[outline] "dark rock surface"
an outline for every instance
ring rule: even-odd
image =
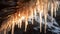
[[[57,14],[55,18],[59,25],[60,25],[60,6],[57,12]]]
[[[14,13],[15,12],[16,2],[15,0],[9,0],[11,1],[5,0],[0,0],[0,26],[2,22],[8,18],[7,16],[10,14]]]

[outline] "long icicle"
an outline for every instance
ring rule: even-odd
[[[48,0],[44,0],[44,14],[45,26],[45,30],[44,30],[46,34],[47,23],[47,19],[48,7]]]
[[[53,8],[54,10],[53,6],[53,3],[51,3],[51,17],[53,17]],[[53,18],[52,18],[51,22],[53,23]]]
[[[12,16],[12,29],[11,34],[14,34],[14,28],[15,24],[14,20],[14,16]]]

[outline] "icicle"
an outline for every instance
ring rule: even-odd
[[[54,8],[55,16],[56,18],[56,3],[54,1]]]
[[[41,12],[39,13],[40,17],[40,33],[42,30],[42,17]]]
[[[17,13],[15,13],[15,18],[16,24],[17,26],[18,17]]]
[[[15,25],[14,16],[12,16],[12,29],[11,34],[14,34],[14,27]]]
[[[20,25],[20,29],[22,25],[22,20],[20,19],[19,21]]]
[[[28,22],[28,20],[26,18],[25,25],[25,33],[27,28]]]
[[[14,25],[13,23],[12,28],[11,34],[14,34]]]
[[[4,34],[6,34],[6,28],[4,31]]]
[[[29,14],[27,9],[26,11],[25,22],[25,33],[27,28],[28,22],[28,16]]]
[[[21,17],[20,12],[19,10],[18,16],[19,20],[18,18],[18,28],[20,28],[21,23],[20,22],[21,18],[19,17]]]
[[[51,3],[51,17],[53,17],[53,7],[53,3]],[[53,23],[53,18],[52,18],[51,22]]]
[[[36,8],[34,8],[34,11],[35,19],[37,14]]]
[[[47,16],[45,14],[45,32],[46,34],[47,23]]]
[[[35,13],[32,11],[32,24],[33,24],[33,13]],[[32,9],[33,10],[33,9]]]

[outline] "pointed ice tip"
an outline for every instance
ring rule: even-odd
[[[46,30],[45,29],[44,34],[46,34]]]
[[[42,32],[41,28],[40,30],[40,34]]]
[[[26,29],[23,31],[26,32]]]

